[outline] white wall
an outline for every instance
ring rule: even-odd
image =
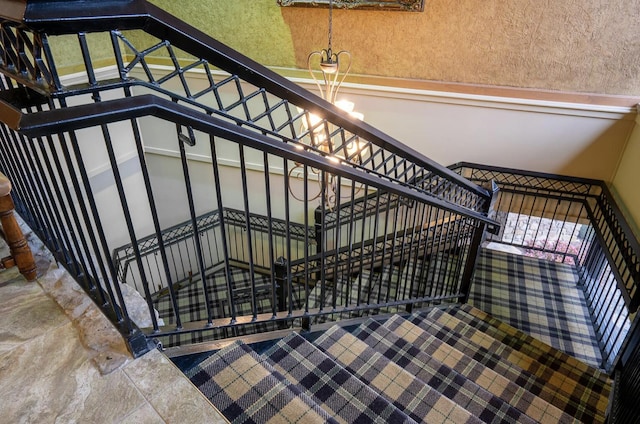
[[[627,153],[616,176],[617,166],[634,124],[635,113],[628,108],[595,106],[413,90],[351,85],[343,88],[340,97],[355,101],[357,111],[364,113],[366,121],[443,165],[466,161],[613,181],[614,176],[625,201],[634,201],[632,184],[623,182],[634,181],[633,154],[640,144],[638,130],[627,148]],[[175,127],[152,118],[139,119],[162,226],[169,226],[189,218]],[[99,204],[104,208],[107,227],[115,246],[128,241],[116,192],[108,183],[112,180],[104,148],[95,142],[103,137],[95,128],[79,132]],[[150,234],[152,226],[142,179],[135,155],[135,146],[128,123],[110,125],[119,163],[127,164],[125,187],[131,204],[138,238]],[[197,147],[189,148],[190,167],[196,202],[196,213],[203,213],[216,208],[207,136],[200,134]],[[230,145],[219,148],[225,203],[241,209],[239,162],[237,147]],[[247,154],[250,184],[256,188],[264,184],[260,152],[254,151]],[[282,164],[272,159],[270,164],[275,184],[281,186]],[[206,80],[202,74],[189,73],[193,87],[205,86]],[[255,195],[250,199],[257,213],[265,206],[266,198]],[[298,80],[306,89],[316,89],[309,81]],[[299,206],[294,219],[301,220],[303,211]],[[273,201],[274,207],[281,211],[281,202]]]
[[[510,98],[364,85],[345,84],[338,97],[354,101],[358,112],[364,113],[367,122],[439,163],[446,165],[464,161],[611,181],[634,123],[635,111],[627,107],[613,107]],[[194,72],[189,74],[194,90],[207,85],[204,75]],[[152,149],[166,147],[162,140],[145,138],[145,145]],[[293,80],[314,93],[318,90],[311,80],[295,79]],[[244,87],[248,93],[252,89]]]
[[[634,113],[628,108],[608,107],[472,95],[465,95],[417,90],[400,90],[380,87],[352,86],[344,89],[338,97],[347,98],[356,103],[356,109],[364,114],[367,122],[443,165],[448,165],[462,161],[611,181],[626,140],[633,126]]]
[[[465,161],[600,179],[612,182],[636,220],[640,221],[640,197],[636,186],[640,176],[637,165],[640,154],[640,125],[633,131],[637,114],[627,108],[580,105],[376,87],[352,85],[344,88],[340,96],[356,102],[356,111],[364,113],[367,122],[443,165]],[[167,228],[190,218],[175,126],[150,117],[138,120],[155,199],[162,227]],[[87,166],[98,208],[111,250],[130,241],[100,128],[78,131],[80,148]],[[152,220],[130,121],[108,125],[137,239],[153,233]],[[247,149],[247,157],[251,212],[265,213],[267,196],[271,198],[275,217],[283,218],[283,162],[270,157],[271,193],[266,192],[261,152]],[[198,134],[198,145],[187,148],[197,215],[218,208],[207,134]],[[238,149],[234,143],[217,140],[224,206],[244,209]],[[300,202],[292,201],[292,220],[303,223],[305,210]],[[188,76],[196,86],[207,84],[202,75],[193,73]],[[309,223],[313,222],[314,203],[308,209]],[[115,92],[103,95],[104,100],[121,95]],[[298,81],[307,88],[315,89],[308,81]]]

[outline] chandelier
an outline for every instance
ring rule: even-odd
[[[364,114],[354,111],[354,103],[344,99],[338,100],[337,95],[351,68],[351,53],[345,50],[334,52],[332,44],[333,0],[329,0],[328,47],[319,51],[312,51],[307,58],[307,65],[309,72],[317,87],[321,97],[328,102],[333,104],[356,119],[363,120]],[[339,164],[340,159],[336,153],[331,135],[334,127],[328,123],[324,126],[322,118],[312,113],[298,109],[300,113],[305,113],[302,123],[304,132],[308,133],[310,138],[310,144],[315,150],[327,155],[330,160]],[[319,181],[320,189],[318,194],[308,200],[314,200],[322,197],[326,206],[331,209],[337,204],[336,187],[337,182],[335,176],[329,174],[326,182]],[[357,138],[346,145],[344,156],[353,157],[360,149],[360,144]],[[294,167],[289,171],[290,179],[303,165],[296,162]],[[300,201],[304,200],[295,195],[289,185],[289,190],[293,197]],[[316,77],[317,73],[321,74],[321,78]],[[312,169],[316,174],[318,170]]]
[[[320,92],[322,97],[330,103],[335,103],[338,91],[350,70],[351,66],[351,55],[348,51],[344,50],[334,53],[332,46],[332,30],[333,0],[330,0],[329,7],[328,42],[328,48],[318,51],[311,52],[308,57],[307,62],[308,69]],[[318,64],[317,59],[319,59],[319,69],[321,72],[323,81],[318,80],[315,75],[314,66]],[[340,70],[340,59],[347,60],[346,69]]]

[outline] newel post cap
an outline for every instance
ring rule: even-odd
[[[9,195],[11,191],[12,185],[11,187],[11,183],[9,180],[5,175],[0,172],[0,197],[3,197]]]

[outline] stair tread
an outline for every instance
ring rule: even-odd
[[[241,342],[236,342],[219,351],[186,373],[192,382],[218,409],[223,415],[233,423],[269,422],[306,423],[337,422],[306,395],[302,393],[273,368],[267,364],[248,346]]]
[[[387,359],[351,334],[334,325],[313,343],[365,383],[376,390],[413,419],[419,422],[460,424],[465,423],[480,423],[481,421],[464,409]]]
[[[397,314],[385,322],[383,326],[393,332],[399,337],[411,343],[426,354],[440,361],[511,405],[538,422],[558,422],[565,423],[578,422],[575,419],[547,401],[539,397],[500,374],[433,336]]]
[[[440,361],[493,394],[537,421],[542,422],[559,422],[566,423],[577,422],[574,418],[550,402],[534,394],[526,388],[517,384],[501,374],[479,362],[441,340],[400,316],[396,315],[384,323],[385,327],[401,338],[409,342],[429,356]]]
[[[515,421],[522,423],[535,423],[533,419],[501,399],[460,374],[456,371],[434,358],[429,356],[407,341],[402,339],[378,322],[374,320],[369,320],[357,328],[352,334],[388,359],[464,408],[486,423],[510,423]]]
[[[580,419],[603,421],[608,399],[577,383],[563,374],[543,365],[526,355],[514,350],[495,339],[459,320],[452,315],[440,310],[434,309],[426,316],[432,319],[440,326],[455,331],[460,337],[464,338],[473,345],[472,350],[480,348],[498,358],[518,367],[537,379],[536,385],[552,390],[555,398],[553,402],[556,406],[561,406],[554,402],[558,399],[563,400],[564,406],[560,408]]]
[[[538,361],[537,356],[533,357],[528,354],[530,349],[519,350],[506,343],[500,338],[495,338],[494,334],[499,335],[500,331],[490,331],[496,328],[490,325],[482,325],[466,312],[460,312],[457,308],[447,311],[448,315],[467,328],[474,330],[483,335],[483,339],[499,352],[515,360],[520,364],[530,364],[528,370],[542,376],[547,380],[548,384],[554,384],[559,388],[565,390],[567,394],[580,393],[584,399],[584,393],[590,393],[590,402],[594,402],[604,410],[608,402],[610,387],[600,381],[598,377],[592,375],[593,368],[586,365],[582,374],[572,366],[566,365],[559,361],[543,361],[551,363],[547,364]],[[558,352],[553,347],[548,346],[549,352]],[[470,318],[470,321],[478,326],[469,323],[463,318]],[[513,342],[513,337],[506,337]]]
[[[603,358],[598,343],[584,290],[580,285],[577,269],[572,265],[519,255],[514,255],[490,249],[481,249],[470,297],[470,303],[509,324],[596,367],[603,365]]]
[[[444,327],[425,315],[414,314],[407,319],[426,332],[477,361],[488,368],[502,375],[519,386],[555,406],[571,416],[582,415],[592,416],[592,413],[585,413],[581,408],[578,400],[572,399],[567,395],[547,386],[545,381],[506,360],[484,348],[477,346],[455,331]]]
[[[601,387],[603,395],[608,396],[611,384],[611,380],[607,374],[521,331],[514,327],[495,318],[483,311],[470,305],[466,304],[455,310],[455,316],[462,318],[466,317],[465,322],[480,328],[493,337],[535,359],[539,362],[556,369],[560,370],[568,376],[584,385],[588,384]],[[590,375],[590,382],[580,382],[586,373]]]
[[[280,341],[263,353],[263,357],[268,358],[273,364],[287,379],[305,390],[315,402],[321,406],[339,422],[348,423],[416,423],[412,419],[370,388],[360,380],[351,374],[339,364],[297,333],[293,333]]]

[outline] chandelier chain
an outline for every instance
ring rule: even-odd
[[[330,0],[329,5],[329,18],[328,39],[328,51],[331,51],[332,47],[332,16],[333,4],[333,0]]]

